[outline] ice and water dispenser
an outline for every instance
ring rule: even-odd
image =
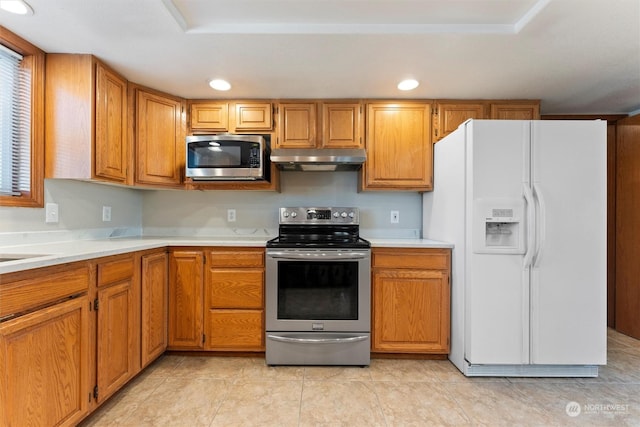
[[[525,234],[524,201],[520,199],[476,199],[474,203],[473,218],[473,250],[477,253],[516,254],[525,254]]]

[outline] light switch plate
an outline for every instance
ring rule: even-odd
[[[46,203],[45,208],[45,222],[48,223],[58,223],[59,221],[59,207],[57,203]]]
[[[102,218],[103,222],[110,222],[111,220],[111,206],[103,206],[102,214]]]

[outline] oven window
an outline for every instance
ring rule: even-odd
[[[358,262],[318,262],[278,261],[278,319],[315,320],[358,320]]]

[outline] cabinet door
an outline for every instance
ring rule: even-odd
[[[195,103],[191,104],[191,120],[190,122],[192,131],[204,131],[225,132],[229,131],[229,123],[228,116],[229,104],[222,102],[209,102],[207,103]]]
[[[235,112],[234,128],[236,132],[242,132],[258,130],[262,130],[266,131],[271,130],[273,126],[272,119],[272,105],[270,102],[266,103],[249,103],[243,102],[241,103],[235,103],[234,113]]]
[[[168,301],[168,256],[166,252],[142,256],[141,264],[141,299],[142,303],[141,312],[141,360],[142,368],[146,366],[166,351],[167,343]]]
[[[133,286],[132,280],[129,279],[118,283],[98,289],[97,330],[97,367],[98,403],[102,402],[125,384],[135,373],[137,357],[136,348],[135,320]]]
[[[170,275],[169,282],[169,340],[168,347],[173,348],[200,349],[203,345],[203,298],[204,260],[202,251],[175,250],[170,253],[169,266]]]
[[[264,351],[264,333],[263,310],[227,309],[211,309],[208,314],[207,331],[207,349],[212,350],[239,351]]]
[[[315,103],[279,103],[278,120],[278,133],[277,148],[315,148],[317,137],[317,104]]]
[[[322,148],[362,148],[364,145],[362,139],[363,125],[362,103],[324,103],[322,112],[323,128]]]
[[[436,113],[434,117],[434,142],[441,139],[457,129],[463,122],[469,119],[484,119],[486,116],[486,105],[483,103],[437,103],[436,108]]]
[[[368,105],[367,126],[367,154],[368,158],[363,168],[363,190],[396,190],[427,191],[432,189],[433,169],[433,149],[430,137],[431,105],[423,103],[376,103]]]
[[[129,155],[127,137],[127,81],[104,67],[98,62],[96,68],[96,97],[95,120],[95,175],[100,178],[117,182],[126,182],[127,178]]]
[[[184,148],[184,128],[182,119],[183,101],[178,99],[144,91],[137,89],[136,94],[136,125],[135,129],[136,153],[136,183],[147,184],[158,184],[174,186],[181,183],[185,157]]]
[[[409,353],[417,352],[424,353],[448,353],[449,343],[449,292],[448,275],[446,271],[430,270],[374,269],[373,278],[373,351]]]
[[[535,120],[540,119],[539,102],[529,102],[525,103],[511,102],[507,102],[503,103],[492,103],[490,106],[490,119],[516,120]]]
[[[0,324],[0,426],[74,426],[84,417],[88,410],[88,397],[92,388],[89,384],[89,328],[88,301],[86,295],[23,316]]]

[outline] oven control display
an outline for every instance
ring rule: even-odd
[[[326,220],[331,219],[331,210],[321,210],[311,209],[307,211],[307,219],[317,219]]]

